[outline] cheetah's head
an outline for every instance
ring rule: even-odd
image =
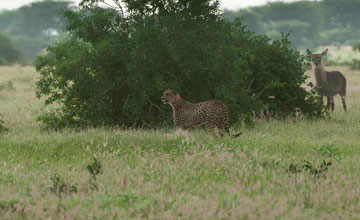
[[[165,91],[164,91],[162,96],[161,99],[164,104],[171,104],[175,103],[178,99],[179,97],[178,93],[174,90],[167,90]]]

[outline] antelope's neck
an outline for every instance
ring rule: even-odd
[[[327,77],[326,72],[324,66],[325,65],[321,62],[319,66],[315,66],[314,64],[314,70],[316,81],[317,86],[322,86],[325,82],[326,84]]]

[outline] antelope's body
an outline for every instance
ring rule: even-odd
[[[338,94],[340,95],[342,100],[343,106],[345,112],[347,111],[346,104],[346,89],[347,85],[345,76],[341,72],[337,71],[326,71],[324,64],[321,58],[326,55],[328,50],[327,49],[320,54],[312,54],[309,49],[307,52],[312,59],[314,75],[315,75],[316,85],[319,89],[319,92],[322,97],[325,96],[327,97],[327,107],[333,111],[335,106],[333,97]]]

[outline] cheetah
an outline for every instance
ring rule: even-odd
[[[226,131],[230,136],[228,111],[224,103],[214,100],[207,101],[196,103],[191,103],[181,98],[181,96],[174,90],[165,90],[161,98],[164,104],[168,104],[172,107],[173,111],[173,118],[176,128],[185,130],[205,123],[207,127],[211,132],[215,134],[217,129],[220,135],[223,136]],[[238,133],[240,134],[232,135],[235,137],[239,136],[243,133]]]

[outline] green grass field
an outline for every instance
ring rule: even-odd
[[[243,129],[244,135],[236,139],[228,137],[216,138],[202,130],[183,133],[179,133],[175,129],[151,130],[125,130],[114,128],[103,128],[84,130],[78,132],[70,129],[57,132],[42,131],[40,123],[36,121],[36,117],[47,109],[42,106],[42,101],[35,98],[35,82],[38,76],[33,67],[0,67],[0,111],[4,116],[5,126],[10,130],[0,135],[0,219],[207,219],[360,219],[360,171],[358,167],[360,160],[360,72],[351,71],[344,67],[328,67],[343,71],[348,80],[348,115],[343,112],[339,96],[335,101],[335,112],[326,120],[311,120],[258,121],[253,129]],[[321,165],[324,161],[332,163]]]

